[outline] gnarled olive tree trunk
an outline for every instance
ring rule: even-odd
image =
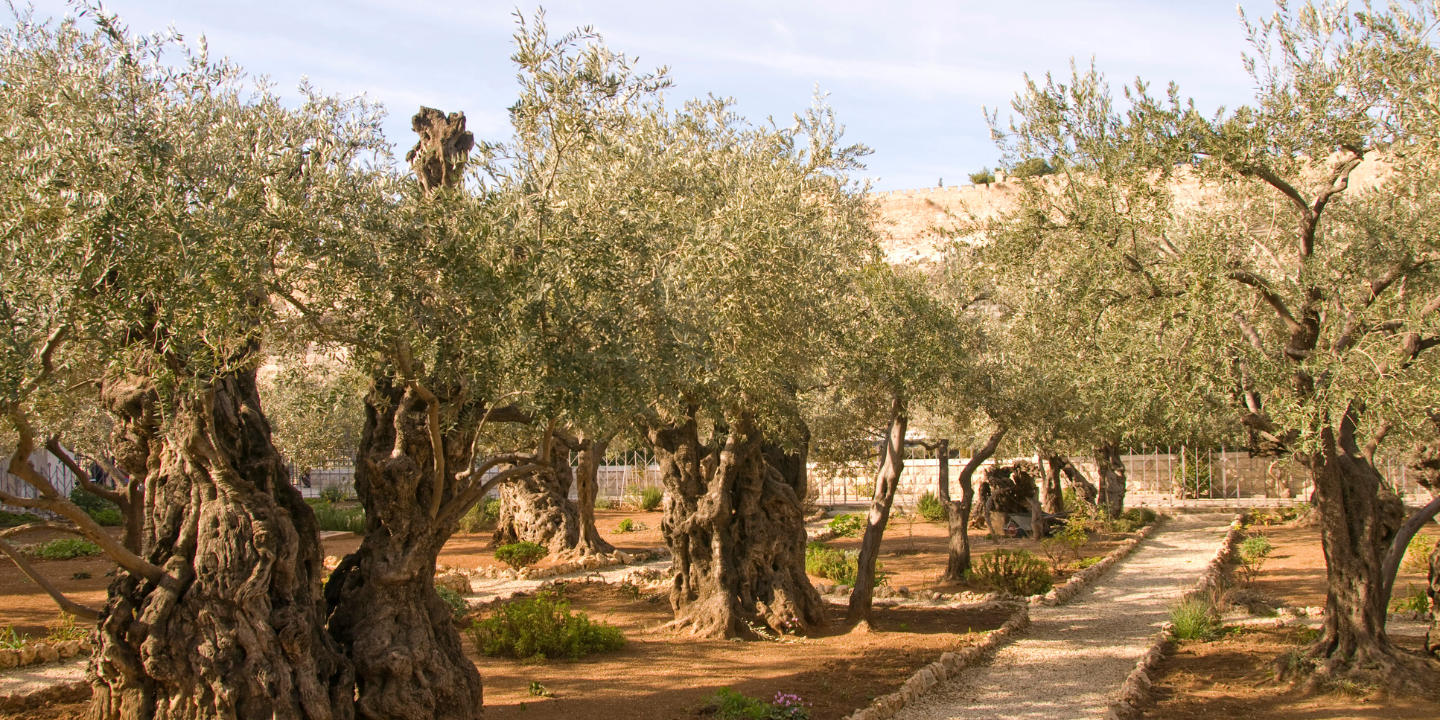
[[[608,439],[587,439],[580,441],[576,467],[574,473],[577,492],[577,506],[579,525],[579,541],[571,554],[578,555],[603,554],[614,550],[613,546],[600,537],[595,523],[595,506],[598,494],[598,471],[608,446]]]
[[[1321,663],[1322,677],[1353,675],[1385,686],[1404,686],[1417,676],[1390,643],[1385,632],[1388,596],[1382,562],[1405,517],[1404,505],[1354,442],[1351,422],[1345,422],[1338,435],[1332,426],[1321,429],[1321,450],[1309,457],[1328,575],[1328,591],[1322,635],[1307,649],[1307,654]]]
[[[882,449],[883,455],[875,483],[875,488],[858,559],[858,572],[847,610],[847,621],[857,622],[868,618],[872,603],[880,545],[904,466],[908,414],[903,399],[897,396],[892,401],[889,424]]]
[[[689,627],[693,634],[712,637],[755,637],[754,628],[768,628],[770,632],[801,632],[826,623],[823,603],[806,576],[802,498],[796,487],[766,461],[762,435],[747,412],[732,417],[727,431],[718,431],[711,447],[701,443],[693,412],[682,422],[652,426],[648,432],[666,487],[661,528],[674,559],[675,575],[670,597],[675,616],[672,627]]]
[[[141,549],[144,559],[164,570],[158,581],[122,571],[110,587],[110,601],[99,622],[100,647],[93,660],[93,717],[105,719],[262,718],[346,719],[353,716],[354,687],[351,666],[324,628],[325,607],[319,590],[324,574],[318,529],[312,512],[291,484],[260,406],[253,368],[220,377],[202,391],[173,398],[163,420],[155,421],[158,397],[146,381],[130,379],[105,382],[103,400],[117,414],[116,455],[135,478],[146,468]]]
[[[957,501],[951,501],[948,478],[948,459],[940,461],[943,475],[939,485],[939,499],[946,504],[948,519],[948,551],[947,568],[941,580],[948,582],[961,582],[971,568],[971,552],[968,534],[968,529],[974,498],[973,477],[978,468],[995,453],[1007,432],[1007,428],[999,428],[992,434],[983,447],[977,450],[961,471],[958,479],[961,489],[961,498]],[[942,441],[944,450],[948,452],[948,441]]]
[[[366,510],[366,533],[357,552],[344,558],[325,588],[331,608],[330,632],[349,652],[355,666],[359,716],[379,720],[472,720],[483,716],[481,676],[463,649],[449,609],[433,588],[437,556],[467,508],[459,507],[438,515],[431,511],[455,491],[457,471],[467,471],[479,407],[440,392],[427,399],[414,383],[402,383],[386,372],[377,373],[365,403],[367,417],[357,453],[355,489]],[[440,435],[444,458],[442,498],[436,498],[436,467],[430,424],[459,429]]]
[[[1063,514],[1065,510],[1064,506],[1062,480],[1062,469],[1065,463],[1064,458],[1053,452],[1041,452],[1041,459],[1044,470],[1044,480],[1041,490],[1041,507],[1044,512],[1053,515]]]
[[[577,504],[569,499],[569,492],[575,481],[574,472],[569,464],[568,451],[561,442],[551,442],[549,451],[551,472],[537,472],[501,486],[499,492],[501,503],[500,513],[493,539],[496,545],[526,541],[543,546],[553,554],[572,552],[579,546],[581,535],[581,518]],[[593,518],[593,498],[591,509]]]
[[[1105,442],[1094,448],[1094,457],[1098,475],[1098,506],[1111,518],[1117,518],[1123,513],[1126,488],[1126,469],[1122,461],[1118,445],[1112,442]]]

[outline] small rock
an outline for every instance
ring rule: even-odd
[[[616,561],[621,564],[630,564],[632,560],[631,556],[629,554],[619,550],[616,550],[614,554]]]
[[[44,663],[55,662],[60,659],[60,654],[57,648],[50,644],[46,643],[37,643],[37,654],[39,661]]]
[[[20,664],[20,655],[19,651],[10,649],[0,650],[0,669],[8,669],[16,667]]]
[[[19,665],[23,666],[32,664],[36,662],[37,654],[37,648],[33,645],[24,645],[19,650],[19,654],[20,660]]]

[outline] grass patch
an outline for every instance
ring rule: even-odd
[[[805,720],[809,718],[808,705],[798,696],[779,692],[771,703],[747,696],[728,687],[722,687],[713,694],[705,698],[696,714],[706,714],[720,720]]]
[[[504,656],[533,661],[558,658],[577,659],[593,653],[619,650],[627,642],[619,629],[603,623],[592,622],[584,612],[571,613],[568,602],[554,591],[542,591],[535,597],[502,605],[489,617],[475,622],[467,632],[477,651],[488,656]]]
[[[1407,584],[1407,591],[1404,596],[1392,595],[1389,608],[1390,612],[1424,614],[1430,612],[1430,601],[1424,592],[1416,588],[1412,584]]]
[[[1418,533],[1409,541],[1402,564],[1402,569],[1407,572],[1416,573],[1429,573],[1429,556],[1436,545],[1436,538],[1428,535]]]
[[[1181,640],[1206,642],[1213,639],[1219,635],[1221,627],[1212,604],[1202,599],[1193,597],[1184,599],[1170,608],[1169,615],[1174,635]]]

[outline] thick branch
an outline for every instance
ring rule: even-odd
[[[1426,505],[1408,518],[1394,537],[1385,557],[1382,567],[1384,587],[1383,602],[1387,605],[1393,591],[1393,587],[1400,564],[1411,540],[1421,527],[1432,520],[1440,511],[1440,496],[1437,496]]]
[[[27,532],[44,529],[75,534],[83,537],[84,533],[76,526],[68,524],[50,521],[40,521],[0,530],[0,538],[8,538],[17,536]]]
[[[83,471],[69,454],[62,447],[57,437],[51,437],[45,444],[51,454],[61,460],[75,477],[83,489],[88,492],[123,507],[126,501],[125,497],[120,493],[98,485],[92,482],[88,473]]]
[[[1303,327],[1296,319],[1282,298],[1272,290],[1265,280],[1247,271],[1232,271],[1227,275],[1231,279],[1255,288],[1266,302],[1275,310],[1277,314],[1291,332],[1298,332],[1303,331]]]
[[[5,540],[0,537],[0,551],[9,557],[21,571],[49,594],[63,611],[75,616],[92,622],[98,620],[100,616],[100,611],[77,603],[68,598],[46,578],[32,567],[16,549]]]

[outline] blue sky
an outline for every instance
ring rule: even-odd
[[[869,2],[796,0],[688,2],[570,0],[543,3],[552,35],[580,25],[593,25],[613,49],[638,57],[642,67],[670,66],[674,100],[711,93],[736,99],[739,111],[757,122],[771,115],[784,121],[809,104],[817,83],[847,128],[847,138],[873,147],[865,174],[882,190],[964,183],[966,174],[995,162],[998,154],[989,138],[981,106],[1007,108],[1026,74],[1067,74],[1071,57],[1087,64],[1091,56],[1117,87],[1139,75],[1161,88],[1173,79],[1205,109],[1241,104],[1251,96],[1252,82],[1241,67],[1244,37],[1233,0],[1017,0],[1010,2]],[[356,0],[248,0],[111,0],[105,4],[138,32],[173,26],[191,38],[205,34],[213,54],[229,56],[252,73],[268,75],[286,93],[303,77],[329,93],[367,94],[390,109],[387,134],[401,148],[412,143],[408,119],[421,104],[465,113],[477,136],[498,141],[508,135],[506,111],[517,91],[510,56],[515,11],[534,13],[536,2]],[[69,10],[62,0],[35,0],[39,14],[62,15]],[[1271,12],[1268,1],[1243,2],[1249,12]]]

